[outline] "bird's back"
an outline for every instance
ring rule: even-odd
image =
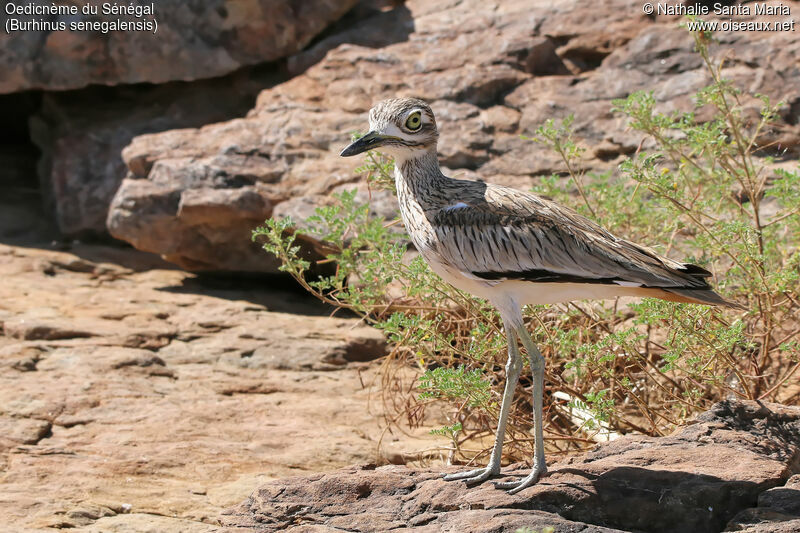
[[[415,244],[436,271],[457,287],[485,297],[500,289],[518,293],[520,303],[550,303],[585,298],[607,298],[624,295],[657,297],[670,300],[725,305],[732,305],[714,293],[705,279],[712,274],[700,267],[671,260],[647,248],[617,237],[594,222],[570,209],[533,194],[502,186],[441,177],[429,187],[399,186],[398,190],[403,218]]]

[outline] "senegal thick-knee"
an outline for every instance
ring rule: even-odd
[[[535,483],[547,468],[544,455],[542,410],[544,359],[524,326],[521,307],[527,304],[549,304],[589,298],[611,298],[619,296],[649,296],[673,301],[717,305],[739,306],[720,297],[707,282],[710,272],[698,266],[667,259],[650,249],[618,237],[578,213],[531,193],[493,184],[449,178],[440,171],[437,154],[438,131],[433,112],[424,101],[412,98],[398,98],[380,102],[369,112],[369,132],[343,149],[341,156],[351,156],[376,148],[394,157],[396,187],[402,219],[413,243],[435,273],[457,288],[488,300],[499,310],[509,344],[505,386],[494,446],[487,467],[445,476],[445,480],[462,480],[474,484],[499,474],[504,435],[515,388],[523,366],[517,342],[521,342],[530,357],[533,376],[533,414],[535,445],[532,472],[522,480],[496,484],[515,493]]]

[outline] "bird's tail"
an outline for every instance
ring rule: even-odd
[[[745,306],[733,301],[725,299],[711,289],[671,288],[662,289],[668,294],[663,298],[674,301],[688,303],[696,303],[710,305],[724,306],[744,310],[748,310]],[[674,298],[669,297],[674,295]]]

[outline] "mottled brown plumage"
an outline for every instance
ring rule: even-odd
[[[495,445],[487,468],[445,477],[477,483],[499,473],[502,442],[510,404],[521,366],[516,339],[522,342],[529,354],[534,372],[534,419],[536,446],[533,473],[522,481],[498,485],[516,492],[534,483],[545,470],[541,408],[544,361],[524,328],[520,311],[521,305],[552,303],[588,298],[610,298],[618,296],[651,296],[674,301],[736,306],[717,295],[705,280],[712,275],[699,266],[677,262],[662,256],[647,248],[615,236],[594,222],[565,207],[531,193],[492,184],[446,177],[440,171],[436,150],[438,134],[433,113],[426,103],[418,99],[403,98],[381,101],[370,112],[370,132],[346,148],[341,155],[350,156],[376,147],[395,157],[395,178],[401,215],[413,243],[435,272],[456,287],[489,300],[500,311],[509,340],[509,360],[506,385]]]

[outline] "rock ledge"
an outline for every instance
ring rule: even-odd
[[[666,531],[716,532],[721,531],[799,531],[800,523],[800,408],[765,403],[729,401],[717,404],[690,425],[663,439],[632,436],[599,446],[585,455],[550,465],[550,474],[535,486],[512,496],[488,483],[468,489],[464,483],[440,480],[441,472],[413,470],[402,466],[355,466],[330,473],[273,481],[258,488],[248,500],[224,513],[222,521],[228,532],[254,531],[329,532],[337,531],[512,532],[525,526],[537,531],[550,526],[555,532]],[[524,465],[513,465],[504,471],[510,476],[524,475]]]

